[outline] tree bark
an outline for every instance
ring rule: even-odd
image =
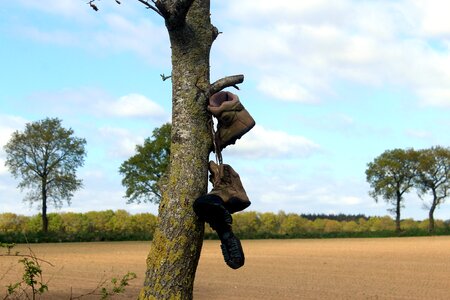
[[[210,84],[209,73],[209,55],[214,36],[215,29],[210,23],[210,0],[195,0],[189,7],[185,20],[174,20],[173,16],[183,16],[183,11],[176,13],[170,10],[178,9],[173,1],[158,1],[157,6],[164,16],[169,33],[172,52],[172,125],[170,169],[168,184],[162,194],[159,210],[159,221],[147,260],[147,269],[144,284],[138,299],[192,299],[193,285],[203,240],[204,224],[198,220],[192,208],[194,200],[207,192],[207,184],[208,172],[207,165],[212,142],[209,124],[209,115],[206,109]],[[186,3],[179,8],[185,10],[190,1],[179,1]]]
[[[47,233],[48,231],[48,226],[47,207],[47,195],[46,178],[42,178],[41,195],[42,193],[42,229],[44,233]]]
[[[430,208],[429,215],[429,227],[428,229],[429,233],[434,233],[435,231],[434,213],[434,212],[436,208],[436,201],[434,198],[433,203]]]
[[[397,192],[396,212],[396,232],[399,233],[401,232],[401,225],[400,227],[401,215],[400,211],[401,209],[401,203],[402,197],[401,193]]]

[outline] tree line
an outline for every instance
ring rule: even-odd
[[[75,137],[73,130],[62,128],[62,120],[54,117],[26,124],[24,132],[15,131],[10,140],[5,146],[7,156],[5,164],[9,169],[14,177],[22,179],[17,187],[29,190],[24,200],[31,202],[38,202],[41,209],[40,215],[43,233],[48,231],[49,223],[47,216],[47,205],[52,204],[59,209],[65,200],[69,205],[74,192],[82,186],[82,181],[76,177],[76,169],[84,164],[86,139]],[[428,231],[433,233],[435,229],[434,211],[446,200],[450,187],[450,148],[436,146],[431,148],[419,150],[411,149],[401,149],[387,150],[367,164],[366,179],[370,186],[369,194],[377,201],[381,199],[393,206],[387,210],[395,216],[395,229],[398,233],[402,231],[401,210],[405,205],[405,195],[414,189],[424,202],[424,206],[428,209]],[[152,136],[146,139],[142,145],[137,145],[135,154],[122,163],[118,171],[122,177],[122,184],[126,188],[124,196],[128,203],[160,202],[162,191],[167,188],[168,172],[170,161],[170,146],[172,126],[169,122],[154,130]],[[311,214],[301,216],[307,220],[325,219],[341,222],[357,221],[362,218],[368,220],[364,215],[333,215]],[[281,231],[276,234],[282,235]]]
[[[428,231],[431,233],[435,232],[436,223],[434,217],[434,212],[446,199],[450,191],[450,148],[437,146],[427,149],[416,150],[414,149],[401,149],[387,150],[368,164],[366,171],[366,178],[371,188],[369,193],[377,202],[380,198],[393,206],[388,210],[395,215],[396,231],[400,233],[402,229],[401,218],[401,210],[405,204],[405,195],[413,190],[415,190],[424,203],[424,207],[428,209]]]
[[[157,217],[149,213],[131,214],[124,210],[91,211],[84,213],[65,212],[65,213],[48,213],[48,233],[43,232],[41,226],[41,215],[27,216],[11,213],[0,213],[0,239],[4,242],[66,242],[99,241],[142,240],[152,240],[157,223]],[[333,215],[322,215],[329,217],[309,219],[301,215],[293,213],[277,212],[279,213],[250,211],[235,214],[233,220],[233,230],[243,238],[247,239],[274,238],[310,238],[333,237],[360,237],[397,236],[395,221],[390,216],[374,217],[366,217],[362,215],[358,219],[353,215],[346,217],[342,213],[338,219]],[[428,235],[429,220],[417,221],[411,219],[400,220],[403,230],[402,234],[407,236]],[[450,234],[450,221],[435,220],[436,234]],[[217,234],[206,225],[205,234],[205,239],[217,239]]]

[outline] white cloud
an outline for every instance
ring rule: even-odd
[[[374,200],[368,196],[366,184],[364,181],[347,178],[342,178],[338,180],[323,174],[311,174],[302,168],[293,173],[285,174],[281,172],[269,174],[261,174],[259,170],[250,171],[246,170],[241,170],[240,176],[252,204],[249,209],[259,211],[275,211],[282,209],[289,212],[304,213],[326,213],[331,212],[352,214],[365,213],[371,215],[382,215],[386,214],[386,205],[383,203],[373,207]]]
[[[108,153],[109,157],[123,159],[128,157],[134,154],[135,148],[137,144],[142,144],[145,138],[144,136],[139,136],[127,129],[110,127],[103,127],[99,129],[100,140],[101,138],[103,146],[108,148],[104,148]]]
[[[411,3],[414,3],[413,7],[418,10],[417,14],[420,14],[419,25],[420,25],[421,33],[427,36],[433,36],[450,37],[450,20],[447,13],[450,9],[450,3],[445,0],[435,0],[425,1],[415,0]]]
[[[107,103],[112,101],[112,96],[103,90],[97,88],[81,87],[79,88],[69,88],[58,90],[36,92],[30,95],[27,100],[29,104],[27,108],[35,112],[43,111],[42,107],[46,107],[45,114],[71,115],[75,114],[78,115],[89,114],[98,116],[102,112],[96,104],[97,103]]]
[[[12,133],[17,130],[23,130],[24,128],[25,123],[28,121],[23,118],[18,116],[6,115],[4,115],[0,114],[0,146],[2,150],[3,146],[8,142],[11,137]]]
[[[147,117],[156,119],[159,121],[169,118],[163,107],[141,94],[133,93],[115,99],[104,90],[95,88],[83,88],[74,89],[66,89],[58,91],[43,92],[35,93],[29,97],[34,100],[30,102],[37,106],[31,105],[29,108],[35,111],[41,110],[44,102],[48,108],[45,113],[54,113],[60,115],[86,115],[100,117],[139,118]]]
[[[312,141],[302,136],[295,135],[291,135],[283,131],[269,130],[259,125],[255,125],[255,127],[240,139],[236,142],[236,146],[225,148],[224,155],[231,155],[239,157],[256,159],[260,158],[264,158],[268,159],[273,158],[278,158],[282,159],[293,158],[307,157],[320,150],[320,146]]]
[[[8,170],[5,165],[6,155],[3,148],[9,141],[13,132],[17,130],[23,130],[24,126],[27,121],[21,117],[14,116],[8,115],[0,115],[0,175],[8,173]]]
[[[333,2],[322,0],[307,1],[287,0],[274,4],[274,2],[270,0],[248,0],[244,2],[236,0],[227,1],[229,10],[225,13],[229,18],[243,20],[241,19],[246,19],[250,22],[256,19],[262,22],[265,20],[290,20],[304,17],[309,20],[317,19],[317,17],[321,15],[324,20],[331,18],[335,15],[335,12],[340,12],[345,9],[350,9],[348,1],[337,1]]]
[[[450,34],[450,20],[445,13],[450,4],[445,1],[366,1],[344,0],[337,3],[326,1],[285,1],[276,5],[270,0],[261,1],[251,0],[240,3],[236,0],[230,0],[225,10],[218,15],[219,19],[223,24],[225,34],[218,39],[216,45],[223,56],[233,63],[245,65],[252,70],[251,76],[259,82],[259,88],[271,98],[280,100],[307,99],[326,99],[333,87],[343,80],[371,86],[398,86],[412,91],[423,104],[431,106],[450,107],[450,49],[448,41]],[[268,84],[267,76],[281,78],[279,84]],[[227,33],[226,26],[231,18],[233,24],[233,33]]]
[[[124,117],[158,117],[156,118],[164,117],[166,114],[164,110],[160,105],[156,103],[144,96],[139,94],[130,94],[121,97],[117,100],[111,103],[107,103],[101,102],[100,106],[104,108],[106,113],[113,116]]]
[[[114,51],[131,51],[146,59],[146,61],[156,64],[169,64],[170,55],[169,40],[167,32],[162,22],[158,25],[154,24],[150,18],[141,19],[141,18],[134,19],[130,16],[125,16],[117,14],[108,14],[103,21],[107,24],[107,28],[103,30],[94,31],[89,42],[94,44],[89,46],[97,52],[99,47],[109,52]]]
[[[450,88],[443,87],[439,87],[437,88],[426,88],[418,90],[418,94],[422,97],[420,103],[425,106],[450,107]]]

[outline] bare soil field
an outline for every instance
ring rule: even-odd
[[[450,237],[422,237],[418,238],[354,239],[298,240],[242,240],[247,262],[241,269],[233,270],[227,267],[223,261],[218,241],[205,241],[197,273],[194,291],[194,299],[202,300],[221,299],[418,299],[450,299]],[[41,299],[69,299],[71,292],[75,296],[86,293],[94,289],[101,280],[121,276],[129,271],[135,272],[138,276],[127,289],[125,294],[113,299],[134,299],[142,285],[145,269],[145,261],[149,248],[149,242],[104,242],[96,243],[38,244],[31,246],[38,257],[52,262],[54,267],[43,264],[44,279],[49,280],[49,292]],[[19,280],[22,271],[16,257],[0,257],[0,300],[6,293],[5,285]],[[14,250],[27,253],[26,245],[18,245]],[[100,299],[96,296],[81,299]]]

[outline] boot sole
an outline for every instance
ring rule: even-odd
[[[245,258],[241,243],[239,239],[231,232],[224,234],[224,237],[222,237],[222,241],[221,248],[225,263],[232,269],[237,269],[243,266],[245,262]]]

